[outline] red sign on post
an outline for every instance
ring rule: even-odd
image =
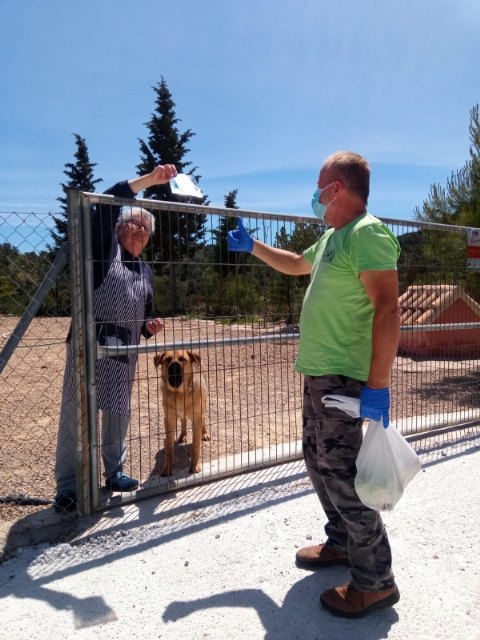
[[[467,229],[467,268],[473,270],[480,270],[480,229]]]

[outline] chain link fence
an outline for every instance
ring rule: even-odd
[[[322,228],[315,219],[138,200],[155,215],[162,238],[154,237],[143,255],[153,274],[155,310],[165,319],[164,331],[148,341],[140,340],[131,401],[131,418],[127,438],[128,456],[124,470],[142,483],[136,494],[112,495],[104,486],[100,451],[101,429],[94,409],[86,418],[84,463],[92,472],[86,475],[84,511],[164,492],[300,457],[302,378],[294,370],[299,315],[308,277],[294,278],[281,275],[247,254],[230,254],[226,248],[226,231],[235,226],[235,216],[242,215],[246,227],[263,242],[300,252],[319,238]],[[88,357],[110,355],[96,344],[95,323],[87,313],[92,304],[91,278],[92,258],[82,234],[70,238],[70,259],[64,267],[58,251],[50,250],[52,221],[50,215],[1,213],[0,345],[2,366],[0,456],[0,516],[6,520],[16,519],[28,512],[48,506],[54,494],[54,465],[66,347],[71,314],[79,314]],[[475,339],[480,327],[475,305],[480,302],[480,274],[466,268],[467,235],[465,229],[405,221],[384,220],[402,244],[399,272],[403,308],[402,347],[394,364],[392,386],[392,419],[418,448],[435,447],[453,438],[467,440],[479,431],[479,350]],[[201,357],[201,369],[208,386],[207,425],[211,440],[202,442],[202,470],[195,474],[187,473],[193,448],[190,428],[185,442],[175,444],[175,469],[167,478],[161,475],[165,454],[165,432],[159,373],[152,359],[167,348],[192,350]],[[132,206],[132,202],[96,195],[83,196],[77,213],[85,226],[93,204]],[[85,378],[84,401],[91,409],[95,391],[91,367]],[[70,273],[78,278],[77,301],[71,301]],[[450,295],[426,296],[431,287],[449,287]],[[430,311],[429,322],[419,323],[419,310]]]
[[[57,274],[52,274],[52,266],[58,253],[50,245],[54,245],[50,232],[53,225],[50,214],[2,212],[0,216],[0,342],[2,377],[0,388],[0,419],[3,426],[0,436],[0,516],[2,520],[13,520],[30,511],[44,508],[52,498],[53,460],[58,422],[58,401],[65,362],[65,339],[70,321],[70,287],[68,267],[59,268]],[[66,261],[69,252],[66,246],[62,252]]]

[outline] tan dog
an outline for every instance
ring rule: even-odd
[[[181,432],[177,442],[185,441],[186,435],[187,418],[191,422],[193,431],[191,464],[189,469],[189,473],[197,473],[201,471],[201,440],[208,441],[210,437],[205,426],[205,416],[207,405],[207,385],[200,371],[201,358],[199,354],[181,350],[164,352],[154,357],[154,365],[161,370],[162,392],[166,436],[165,445],[165,458],[161,476],[172,475],[174,458],[174,444],[178,418],[181,422]]]

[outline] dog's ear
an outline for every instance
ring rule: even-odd
[[[200,366],[201,364],[201,359],[200,354],[188,351],[187,352],[188,356],[189,355],[191,361]]]
[[[162,363],[165,357],[165,352],[162,353],[158,355],[155,355],[153,360],[154,362],[155,367],[157,367],[158,368]]]

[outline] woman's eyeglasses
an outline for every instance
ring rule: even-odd
[[[133,219],[129,220],[128,219],[128,223],[136,229],[143,231],[144,233],[148,235],[152,235],[152,231],[148,224],[143,223],[139,220]]]

